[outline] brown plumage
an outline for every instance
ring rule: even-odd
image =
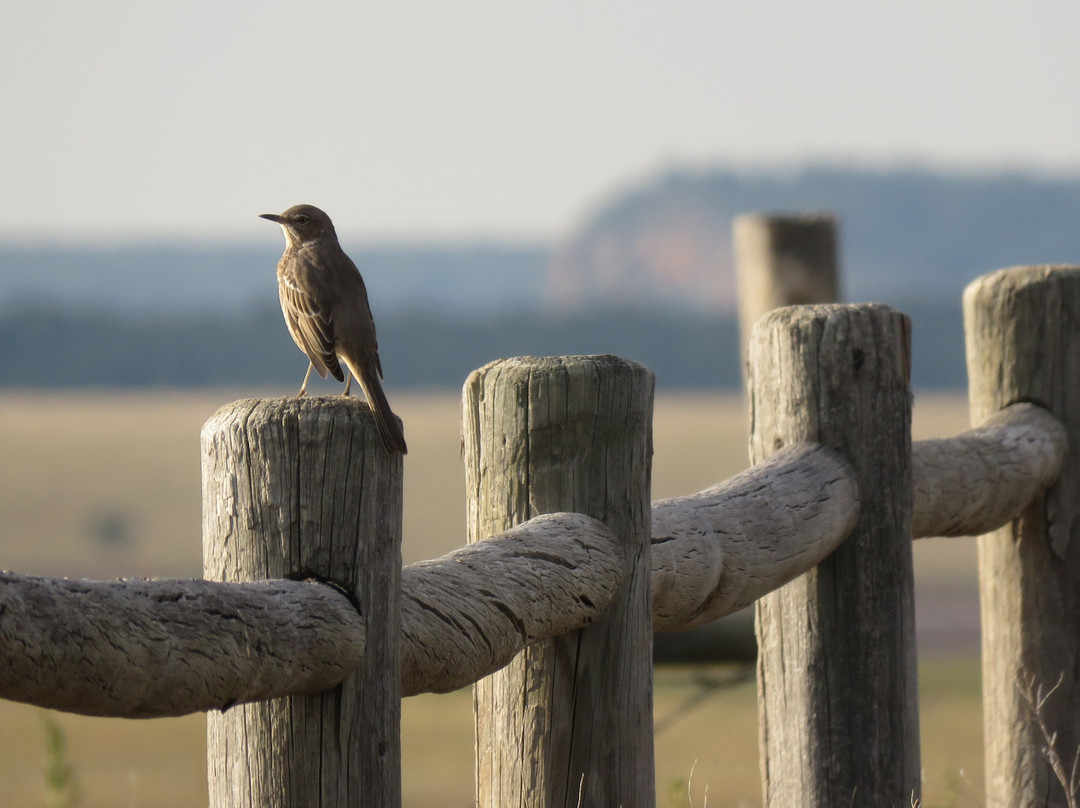
[[[286,324],[293,339],[311,362],[298,396],[304,396],[312,367],[324,378],[329,374],[346,383],[344,395],[349,395],[351,380],[341,368],[342,363],[361,386],[373,413],[387,452],[404,454],[408,450],[398,420],[391,410],[381,385],[382,374],[375,329],[363,280],[355,265],[340,247],[332,221],[322,210],[309,205],[297,205],[280,214],[263,214],[262,218],[279,223],[285,235],[286,247],[277,267],[279,297]]]

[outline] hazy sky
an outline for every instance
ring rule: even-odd
[[[806,160],[919,161],[966,168],[1005,165],[1080,172],[1080,4],[1075,0],[938,0],[805,2],[466,0],[191,2],[39,2],[6,2],[0,12],[0,238],[263,238],[269,225],[255,215],[307,201],[327,209],[343,233],[366,237],[548,236],[563,233],[610,192],[669,165],[791,164]]]

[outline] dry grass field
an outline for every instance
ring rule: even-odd
[[[221,404],[241,396],[232,391],[116,393],[67,391],[0,393],[0,493],[0,567],[35,574],[109,578],[123,576],[198,576],[200,571],[200,499],[198,435],[202,422]],[[82,786],[83,808],[199,806],[206,803],[202,716],[138,722],[55,714]],[[746,682],[717,692],[667,725],[656,737],[659,805],[753,806],[759,803],[753,682]],[[922,648],[923,760],[927,805],[981,805],[981,754],[978,666],[969,630],[959,639]],[[405,468],[405,562],[440,555],[464,542],[463,476],[459,453],[459,400],[453,393],[396,394],[391,399],[405,422],[410,448]],[[740,396],[715,394],[659,395],[656,407],[653,494],[655,499],[698,490],[746,466],[746,414]],[[469,691],[407,699],[403,708],[403,777],[406,806],[470,807],[472,767]],[[0,701],[0,787],[6,806],[44,806],[45,736],[38,709]],[[928,622],[943,611],[970,611],[974,586],[974,554],[972,540],[929,540],[916,543],[918,598]],[[966,427],[966,403],[959,397],[916,396],[916,437],[950,435]],[[730,671],[660,669],[657,674],[655,715],[660,720],[680,710],[701,688],[701,678]]]

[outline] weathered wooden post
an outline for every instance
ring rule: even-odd
[[[733,222],[733,231],[741,347],[744,366],[747,358],[747,346],[754,324],[768,311],[785,306],[837,302],[839,298],[838,240],[836,219],[828,214],[754,214],[739,215]]]
[[[479,806],[630,808],[655,804],[652,722],[652,624],[650,590],[650,483],[653,376],[647,368],[610,356],[523,358],[496,361],[471,374],[464,387],[464,438],[470,543],[497,534],[540,513],[562,511],[579,512],[601,520],[623,540],[627,574],[623,588],[605,614],[592,626],[529,647],[504,669],[478,682],[474,692],[477,735],[477,797]]]
[[[853,467],[859,491],[859,516],[850,538],[816,568],[757,602],[760,751],[765,805],[769,808],[833,808],[851,805],[909,808],[920,792],[911,530],[912,491],[909,372],[910,323],[906,316],[881,305],[788,307],[768,313],[757,325],[750,341],[751,456],[756,463],[789,444],[806,441],[822,443],[838,451]]]
[[[340,586],[356,603],[366,622],[366,647],[361,666],[339,686],[323,692],[237,706],[208,715],[208,771],[211,808],[342,808],[398,808],[400,804],[400,709],[399,616],[401,557],[402,457],[387,455],[368,407],[355,398],[241,400],[222,408],[206,422],[202,434],[204,573],[208,579],[230,581],[291,577],[326,579]]]
[[[1043,496],[1037,496],[1015,522],[978,539],[982,621],[983,686],[987,805],[1032,806],[1076,805],[1080,783],[1073,781],[1069,796],[1061,780],[1080,776],[1073,764],[1080,754],[1080,266],[1032,266],[1007,269],[977,279],[964,292],[964,309],[972,422],[978,425],[1013,402],[1032,402],[1046,408],[1065,425],[1069,445],[1058,480]],[[1060,774],[1054,772],[1054,754],[1061,765]]]

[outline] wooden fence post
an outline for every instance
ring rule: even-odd
[[[835,302],[839,300],[838,238],[836,218],[827,214],[788,215],[754,213],[735,217],[733,228],[742,363],[745,369],[748,341],[754,325],[766,312],[783,306]]]
[[[603,521],[623,542],[627,576],[609,611],[591,626],[527,648],[502,670],[478,682],[474,690],[477,736],[477,797],[480,808],[515,806],[534,808],[630,808],[655,805],[652,723],[652,639],[650,542],[650,488],[653,374],[642,366],[610,356],[523,358],[496,361],[471,374],[464,388],[464,432],[469,542],[492,536],[541,513],[563,511],[583,513]]]
[[[211,808],[400,807],[400,610],[402,458],[386,454],[369,409],[355,398],[241,400],[222,408],[206,422],[202,434],[204,573],[209,580],[238,581],[291,577],[326,579],[340,586],[356,603],[366,622],[366,647],[361,666],[337,687],[318,693],[247,704],[208,714],[208,776]]]
[[[853,466],[859,491],[859,516],[852,534],[837,550],[814,569],[758,601],[759,730],[764,803],[769,808],[834,808],[852,805],[909,808],[920,792],[911,530],[912,491],[909,372],[910,324],[906,316],[881,305],[788,307],[768,313],[756,326],[750,342],[751,456],[756,463],[792,442],[817,441],[837,450]]]
[[[1080,783],[1062,784],[1080,775],[1074,764],[1080,754],[1080,267],[1029,266],[1006,269],[977,279],[964,292],[964,309],[972,422],[978,424],[1015,402],[1032,402],[1048,409],[1065,426],[1069,445],[1058,480],[1043,496],[1037,496],[1014,523],[978,539],[982,622],[983,687],[987,805],[1030,806],[1077,806]],[[1054,771],[1056,755],[1061,765],[1060,775]]]

